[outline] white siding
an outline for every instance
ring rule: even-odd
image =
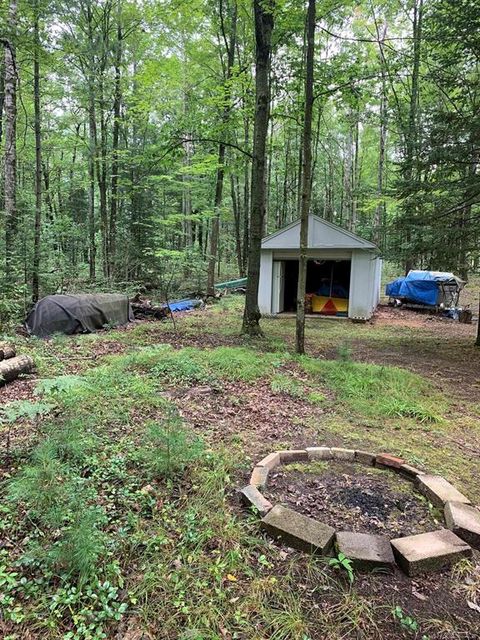
[[[373,252],[356,250],[352,252],[349,309],[349,317],[353,319],[369,319],[372,315],[378,303],[379,287],[379,281],[381,270],[381,261],[377,258]]]
[[[261,314],[266,315],[270,315],[272,312],[271,302],[272,304],[272,292],[273,270],[273,255],[272,251],[262,250],[261,253],[259,290],[258,297],[258,303]]]

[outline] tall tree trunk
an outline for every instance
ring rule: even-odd
[[[418,132],[419,86],[421,51],[423,12],[423,0],[415,0],[414,7],[413,38],[413,61],[408,123],[406,134],[405,147],[404,176],[406,200],[405,204],[406,216],[405,220],[407,253],[405,259],[405,270],[406,274],[414,266],[412,250],[409,246],[411,241],[411,224],[415,219],[416,204],[411,197],[415,192],[415,181],[420,178],[415,170],[418,152]]]
[[[302,175],[302,192],[300,216],[301,223],[300,232],[300,252],[297,297],[296,334],[296,352],[302,355],[305,351],[305,302],[307,267],[308,233],[308,219],[311,200],[312,184],[311,180],[312,164],[312,126],[313,104],[314,99],[313,90],[315,32],[316,10],[316,0],[309,0],[308,5],[306,23],[307,40],[306,46],[305,102],[302,146],[303,150]]]
[[[35,0],[34,7],[34,118],[35,144],[35,214],[34,237],[34,246],[32,270],[32,298],[33,302],[37,301],[39,297],[39,278],[40,256],[41,228],[42,198],[42,171],[41,148],[41,118],[40,95],[40,60],[39,13],[39,1]]]
[[[210,238],[210,254],[208,263],[207,286],[207,295],[214,295],[215,269],[218,256],[218,250],[220,226],[220,213],[223,196],[223,189],[225,169],[225,154],[226,146],[223,141],[219,143],[218,154],[218,166],[216,176],[216,180],[214,206],[214,215],[212,219]],[[222,116],[222,138],[228,134],[226,130],[228,123],[232,106],[231,101],[231,79],[235,56],[237,21],[237,8],[236,1],[234,0],[231,10],[230,23],[230,32],[228,40],[225,30],[223,12],[223,0],[220,0],[220,12],[221,28],[227,54],[227,66],[225,74],[224,87],[223,91],[224,97]]]
[[[256,96],[253,143],[253,156],[251,186],[251,208],[248,265],[248,275],[242,332],[252,336],[262,335],[259,321],[261,316],[258,305],[258,296],[262,232],[265,213],[266,185],[266,146],[270,109],[270,78],[271,56],[271,39],[274,21],[275,0],[254,0],[255,40],[256,48],[255,73],[255,84]]]
[[[235,180],[235,176],[231,175],[231,191],[232,205],[234,220],[235,241],[238,270],[240,277],[244,277],[243,262],[241,239],[241,211],[238,187],[238,181]]]
[[[355,120],[353,125],[353,157],[351,182],[352,188],[351,201],[350,222],[349,227],[352,232],[356,232],[357,220],[357,216],[359,189],[359,110],[357,105],[354,114]]]
[[[95,181],[97,153],[97,127],[95,101],[96,100],[95,77],[96,62],[94,48],[94,32],[92,6],[90,0],[85,7],[85,16],[87,23],[87,29],[89,48],[89,52],[88,67],[86,71],[88,94],[89,147],[88,152],[88,173],[89,177],[88,200],[88,224],[89,246],[89,277],[91,282],[94,282],[96,277],[96,252],[95,229]]]
[[[119,167],[119,144],[122,94],[121,89],[122,36],[121,8],[121,0],[117,0],[117,37],[115,45],[114,80],[113,126],[112,135],[112,154],[111,177],[110,217],[109,224],[109,244],[108,277],[112,278],[114,275],[116,252],[116,228],[118,212],[118,189]]]
[[[387,80],[386,75],[387,71],[385,67],[383,53],[383,47],[387,32],[387,22],[383,26],[382,34],[376,22],[376,33],[379,45],[379,54],[381,69],[381,87],[380,110],[379,135],[379,146],[377,176],[377,202],[373,224],[373,239],[374,243],[381,247],[383,243],[382,231],[385,214],[384,183],[386,145],[388,117],[387,110],[387,88],[386,84]]]
[[[14,251],[14,244],[17,222],[16,191],[17,169],[16,146],[16,132],[17,110],[16,106],[17,72],[15,46],[15,35],[17,19],[17,0],[10,0],[8,19],[8,39],[5,43],[4,64],[5,81],[4,86],[5,96],[4,101],[5,123],[4,188],[5,230],[5,273],[8,281],[12,274]]]
[[[91,282],[94,282],[96,277],[96,252],[95,229],[95,169],[96,147],[96,126],[95,103],[95,95],[93,85],[93,79],[91,79],[89,90],[89,142],[88,165],[89,184],[88,193],[88,223],[89,245],[89,277]]]
[[[3,111],[5,96],[5,55],[0,56],[0,146],[1,146],[3,135]]]
[[[102,246],[102,261],[103,275],[108,278],[109,248],[108,221],[107,200],[107,135],[105,118],[104,99],[104,83],[103,76],[100,82],[99,100],[100,110],[100,144],[96,144],[97,151],[96,160],[96,169],[99,194],[100,226]]]
[[[249,157],[245,157],[244,170],[244,182],[243,205],[244,216],[243,225],[243,273],[247,272],[248,264],[250,225],[250,172],[251,170]],[[250,122],[247,116],[244,119],[244,143],[245,149],[249,149],[250,139]]]

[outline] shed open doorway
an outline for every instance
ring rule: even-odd
[[[306,291],[307,295],[306,306],[306,313],[344,317],[348,317],[348,304],[350,291],[351,260],[336,260],[310,259],[307,263]],[[274,288],[278,301],[278,311],[296,312],[296,299],[298,282],[299,260],[278,261],[278,267],[274,265],[275,283]]]

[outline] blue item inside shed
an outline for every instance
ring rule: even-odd
[[[386,295],[410,303],[431,306],[445,305],[449,307],[458,305],[458,296],[465,283],[459,278],[453,274],[446,272],[424,271],[412,270],[404,277],[399,278],[386,285]]]

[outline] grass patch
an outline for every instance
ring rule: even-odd
[[[222,380],[252,382],[260,378],[267,378],[289,358],[288,354],[266,353],[260,358],[258,352],[246,347],[219,347],[212,349],[200,349],[192,347],[176,350],[169,345],[146,348],[122,358],[115,358],[116,365],[124,368],[143,371],[147,370],[158,379],[160,383],[184,385],[211,383]]]
[[[326,385],[355,412],[366,416],[398,418],[411,418],[421,423],[433,423],[442,421],[440,412],[445,405],[444,401],[436,395],[430,385],[421,377],[404,369],[393,367],[351,362],[340,360],[316,360],[304,357],[299,360],[304,370],[315,379]]]
[[[328,462],[324,461],[313,461],[315,462],[303,463],[300,462],[296,463],[292,463],[284,466],[286,471],[296,471],[309,474],[321,474],[329,469],[330,466]]]
[[[294,398],[304,398],[306,394],[305,389],[303,384],[295,378],[289,375],[281,373],[278,373],[272,377],[271,384],[270,384],[272,392],[276,394],[284,394]]]

